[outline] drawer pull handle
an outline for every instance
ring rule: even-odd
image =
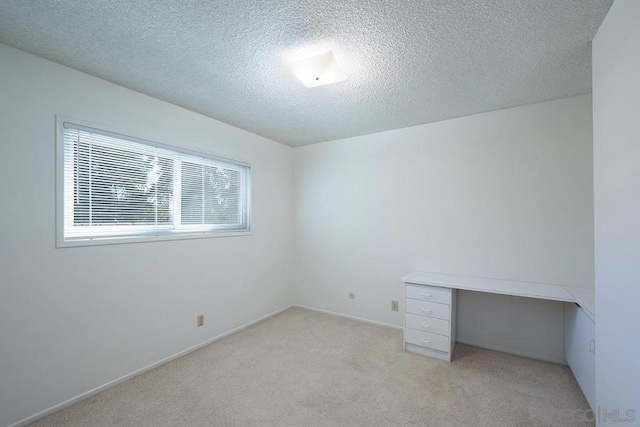
[[[422,343],[426,346],[431,346],[431,342],[430,340],[422,339],[421,338]]]
[[[423,323],[420,325],[424,328],[423,329],[427,330],[431,330],[431,325],[424,323]]]
[[[432,314],[432,310],[424,308],[422,308],[422,312],[427,315],[431,315]]]
[[[422,293],[422,295],[424,298],[425,299],[432,299],[434,295],[426,293]]]

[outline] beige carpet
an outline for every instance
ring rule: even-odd
[[[37,422],[35,426],[394,426],[410,425],[431,426],[543,426],[588,425],[577,421],[576,412],[589,407],[568,367],[557,365],[458,344],[451,364],[402,351],[402,332],[297,308],[293,308],[254,326],[119,385]]]

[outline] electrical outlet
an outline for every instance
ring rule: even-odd
[[[399,310],[398,301],[396,300],[392,300],[391,303],[391,307],[392,311],[397,311]]]
[[[202,314],[197,316],[197,327],[200,327],[204,325],[204,314],[203,316]]]

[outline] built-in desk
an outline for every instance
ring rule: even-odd
[[[424,355],[450,361],[455,347],[456,325],[457,290],[472,291],[565,302],[565,356],[590,404],[595,405],[595,301],[593,289],[541,283],[486,278],[419,271],[412,271],[401,279],[405,283],[404,349]]]
[[[591,319],[595,321],[595,301],[593,289],[532,282],[497,279],[418,271],[413,271],[402,278],[402,282],[423,285],[428,285],[447,288],[516,296],[558,301],[575,303],[579,305]]]

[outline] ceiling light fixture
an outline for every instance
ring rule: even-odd
[[[332,50],[319,55],[296,61],[290,63],[294,75],[300,79],[305,86],[310,88],[338,82],[348,79],[346,75],[340,68],[334,56]]]

